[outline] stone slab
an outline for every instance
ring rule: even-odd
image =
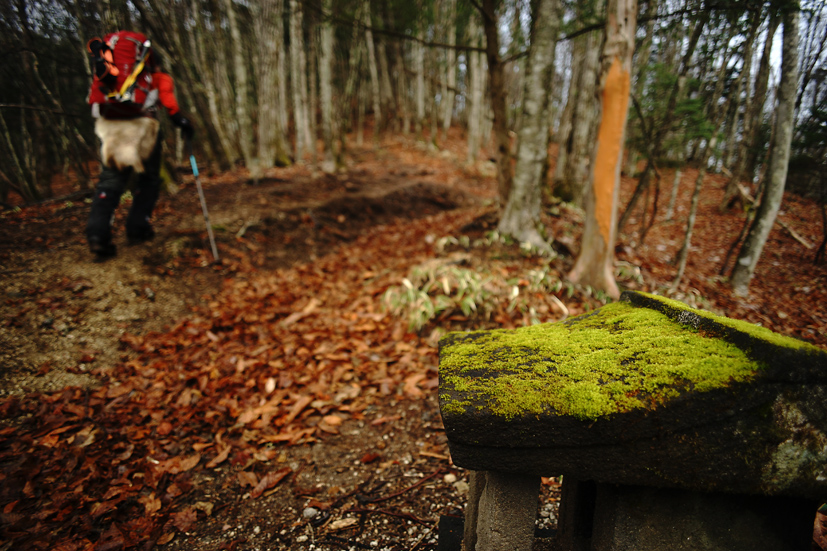
[[[440,407],[454,463],[465,468],[551,476],[563,474],[600,482],[682,488],[690,490],[819,497],[827,494],[827,353],[811,345],[744,323],[692,309],[681,303],[646,294],[626,292],[620,302],[562,323],[512,330],[448,334],[440,343]]]

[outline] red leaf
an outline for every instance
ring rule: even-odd
[[[368,464],[373,462],[380,458],[380,454],[373,452],[369,452],[362,457],[360,461],[364,464]]]

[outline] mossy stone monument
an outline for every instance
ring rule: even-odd
[[[499,532],[515,533],[516,519],[505,517],[498,520],[495,502],[512,503],[508,507],[525,522],[533,505],[516,496],[507,496],[509,488],[536,495],[539,476],[565,476],[558,549],[796,549],[776,546],[779,540],[808,542],[806,531],[789,515],[804,515],[800,525],[812,524],[818,500],[827,500],[827,354],[819,348],[750,324],[695,310],[679,302],[644,293],[625,292],[620,301],[567,321],[510,330],[450,333],[441,340],[439,402],[454,464],[488,474],[475,480],[466,521],[466,547],[478,541],[478,549],[518,549],[530,540],[531,527],[524,528],[520,543],[495,541]],[[665,542],[656,548],[641,540],[641,522],[650,527],[679,521],[675,515],[657,520],[666,511],[680,511],[681,522],[705,534],[706,547],[653,532],[652,540]],[[732,525],[751,524],[752,514],[763,528],[741,547],[732,547]],[[516,513],[520,500],[526,510]]]

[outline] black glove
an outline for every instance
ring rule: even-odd
[[[187,141],[191,141],[194,135],[195,130],[191,122],[178,111],[174,114],[170,116],[170,118],[174,125],[180,128],[184,137]]]

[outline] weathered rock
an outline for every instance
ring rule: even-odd
[[[440,343],[440,406],[454,463],[465,468],[540,475],[570,475],[577,479],[619,484],[818,498],[827,494],[827,353],[815,347],[750,324],[692,309],[681,303],[646,294],[626,292],[619,302],[562,323],[507,330],[449,334]]]

